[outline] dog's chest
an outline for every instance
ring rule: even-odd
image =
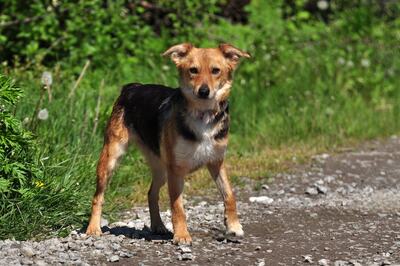
[[[215,160],[223,158],[224,154],[225,154],[226,146],[218,144],[214,138],[216,132],[215,128],[206,124],[200,123],[192,123],[191,128],[198,138],[197,141],[188,140],[182,137],[178,137],[176,142],[175,149],[175,159],[177,164],[181,164],[187,166],[192,169],[197,168]]]

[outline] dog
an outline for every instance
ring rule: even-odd
[[[241,237],[244,233],[238,218],[235,199],[224,164],[224,156],[227,148],[230,119],[229,114],[228,98],[232,84],[232,75],[241,58],[250,58],[249,54],[229,44],[221,44],[216,48],[198,48],[189,43],[183,43],[170,47],[163,55],[171,58],[179,72],[180,87],[176,89],[160,85],[132,83],[124,86],[115,104],[105,132],[104,142],[97,168],[97,187],[92,202],[91,216],[86,233],[90,235],[101,235],[100,221],[104,195],[108,180],[118,161],[125,151],[129,143],[134,142],[144,155],[152,172],[152,181],[148,194],[148,200],[151,222],[151,230],[157,234],[169,233],[161,219],[158,206],[160,188],[167,182],[171,208],[173,229],[173,243],[178,244],[192,244],[192,239],[188,231],[182,196],[185,176],[203,166],[207,167],[223,198],[225,207],[224,220],[228,233]]]

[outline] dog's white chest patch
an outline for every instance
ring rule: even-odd
[[[212,161],[223,158],[225,151],[225,147],[222,147],[215,145],[214,135],[215,135],[214,129],[206,126],[200,125],[193,125],[193,128],[197,136],[202,138],[200,141],[193,141],[187,140],[180,136],[177,140],[175,148],[175,159],[178,164],[183,164],[188,166],[191,168],[196,168],[204,165]]]

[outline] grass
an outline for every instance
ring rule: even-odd
[[[254,1],[251,6],[253,12],[248,25],[235,25],[222,21],[218,24],[200,29],[199,38],[192,40],[201,45],[214,45],[222,40],[235,40],[235,44],[250,51],[253,56],[252,61],[243,62],[236,73],[231,102],[232,127],[227,161],[232,180],[240,186],[240,176],[250,177],[258,182],[266,182],[272,173],[288,170],[294,164],[307,162],[312,155],[373,138],[387,136],[400,132],[400,82],[399,78],[400,56],[393,46],[398,36],[398,32],[384,23],[375,23],[367,34],[347,32],[342,24],[305,24],[294,30],[284,22],[276,8],[262,7],[262,1]],[[110,68],[106,65],[91,63],[72,97],[68,97],[85,63],[75,71],[65,68],[68,64],[61,63],[51,68],[39,65],[30,70],[20,69],[4,69],[8,74],[14,77],[25,92],[25,97],[17,107],[16,114],[23,121],[37,115],[33,113],[39,100],[41,87],[40,78],[42,71],[51,71],[53,75],[53,100],[49,103],[46,93],[40,108],[46,108],[50,114],[48,120],[35,120],[33,130],[39,142],[41,161],[44,171],[44,187],[31,199],[20,199],[14,203],[21,207],[11,208],[13,212],[2,213],[0,217],[0,238],[14,237],[20,239],[46,236],[50,234],[66,233],[74,226],[82,226],[89,217],[90,201],[95,188],[95,167],[102,143],[102,133],[114,101],[118,95],[121,85],[129,82],[158,83],[177,87],[176,72],[172,65],[158,56],[162,51],[157,50],[135,63],[131,60],[119,62],[118,67]],[[130,149],[113,178],[106,196],[105,214],[113,218],[120,211],[145,201],[150,179],[147,167],[137,150]],[[191,194],[209,193],[207,188],[214,186],[206,172],[202,171],[190,177],[184,192]],[[168,202],[164,189],[161,199]],[[379,31],[383,33],[378,36],[369,36]],[[24,125],[32,129],[30,121]]]

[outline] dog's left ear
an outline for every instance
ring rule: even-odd
[[[249,58],[252,56],[250,54],[235,47],[233,45],[224,43],[225,44],[220,44],[219,47],[220,50],[223,54],[225,58],[229,60],[232,64],[232,65],[234,68],[242,57]]]
[[[175,45],[171,47],[162,54],[164,56],[170,56],[170,57],[175,64],[178,65],[181,61],[184,57],[185,58],[193,47],[194,46],[190,43],[183,43],[181,44]]]

